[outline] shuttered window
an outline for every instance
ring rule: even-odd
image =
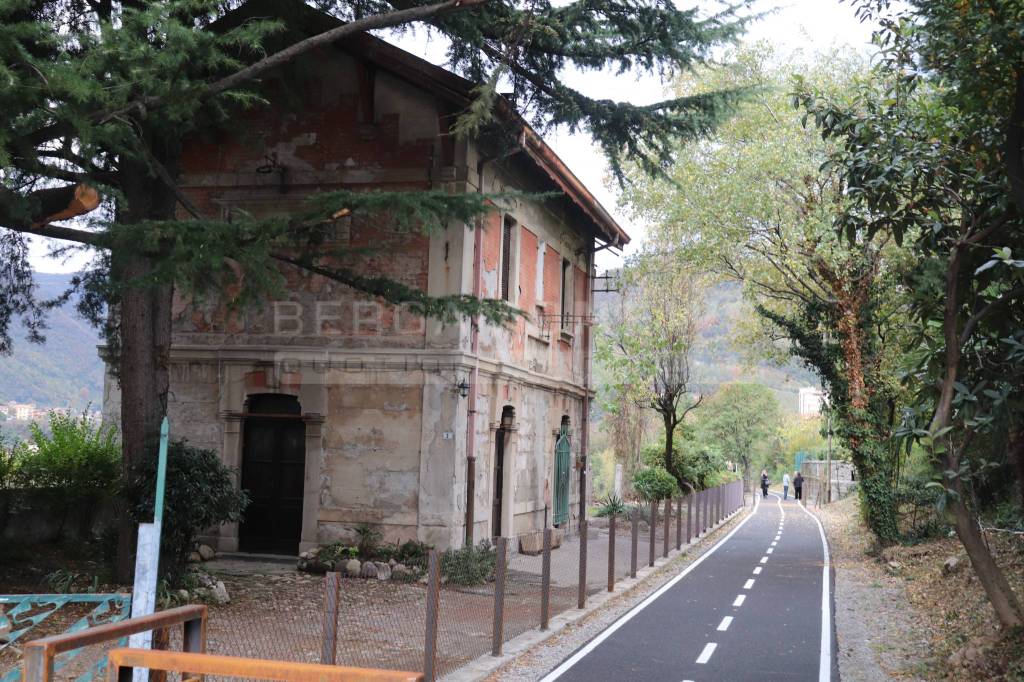
[[[505,301],[512,301],[511,290],[512,281],[511,277],[512,269],[512,247],[513,229],[515,222],[510,217],[505,217],[503,225],[502,240],[501,275],[501,299]]]

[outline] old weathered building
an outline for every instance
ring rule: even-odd
[[[498,151],[477,140],[456,140],[449,129],[471,98],[472,83],[366,34],[319,51],[261,85],[270,105],[245,112],[230,127],[193,141],[184,151],[182,184],[193,202],[209,215],[230,217],[235,210],[262,216],[289,212],[311,193],[338,188],[558,192],[558,198],[519,201],[514,208],[487,216],[480,226],[455,224],[430,235],[401,233],[364,220],[340,219],[335,239],[352,248],[364,272],[387,275],[436,295],[469,294],[505,299],[526,313],[507,329],[468,320],[446,325],[370,299],[330,280],[288,269],[288,293],[262,307],[234,314],[217,303],[175,298],[170,413],[173,434],[220,452],[255,498],[243,524],[223,526],[214,540],[221,550],[293,552],[351,536],[361,522],[379,527],[389,540],[419,539],[440,547],[573,522],[579,493],[576,460],[581,444],[589,358],[590,275],[595,248],[628,242],[625,233],[539,137],[509,109],[501,117],[518,132],[518,146]],[[291,30],[312,34],[334,20],[302,6],[269,1],[245,5],[232,20],[275,13],[287,17]],[[105,412],[116,415],[119,398],[115,382],[108,381]]]

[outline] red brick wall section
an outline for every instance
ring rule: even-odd
[[[530,319],[535,319],[537,258],[538,237],[526,227],[520,227],[520,238],[519,298],[518,307],[526,313]]]
[[[545,251],[544,266],[544,297],[547,308],[546,313],[552,315],[560,312],[559,307],[561,281],[561,254],[548,245]]]
[[[374,126],[358,123],[358,95],[339,67],[349,63],[334,48],[312,56],[306,82],[292,86],[286,96],[280,80],[267,79],[264,94],[272,104],[239,112],[223,130],[208,131],[185,143],[181,165],[186,192],[204,214],[219,219],[225,205],[265,214],[299,209],[305,194],[343,188],[401,190],[426,189],[427,181],[396,183],[384,180],[387,169],[427,169],[432,162],[433,139],[400,139],[398,114],[378,116]],[[302,336],[316,336],[321,331],[333,336],[421,335],[422,321],[405,312],[396,320],[394,307],[383,305],[367,312],[375,301],[333,281],[283,268],[289,292],[277,298],[303,304]],[[350,247],[374,247],[358,259],[356,269],[368,275],[383,275],[426,289],[429,237],[418,233],[408,234],[390,231],[386,222],[374,224],[353,219],[349,232]],[[235,333],[275,334],[273,313],[268,310],[247,311],[244,321],[227,311],[221,302],[196,303],[180,298],[175,331],[182,334]],[[358,185],[329,184],[311,185],[297,184],[304,173],[338,173],[344,171],[360,171],[348,177],[360,180]],[[268,165],[270,156],[288,168],[284,187],[260,177],[261,184],[253,184],[257,168]],[[332,306],[320,318],[310,309],[319,301],[330,301]],[[203,178],[203,184],[190,186],[189,178]],[[331,70],[316,66],[318,61],[331,64]],[[317,73],[340,74],[322,78]]]
[[[500,213],[496,212],[487,215],[484,220],[484,230],[482,243],[483,253],[483,281],[482,296],[486,298],[498,298],[500,294],[500,285],[498,269],[500,264],[501,251],[502,223],[503,217]]]

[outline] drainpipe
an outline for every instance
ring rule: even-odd
[[[467,464],[465,539],[466,546],[472,546],[474,542],[475,502],[475,470],[476,466],[475,447],[475,428],[477,411],[476,407],[478,390],[479,366],[478,350],[479,340],[479,315],[474,315],[471,320],[471,354],[474,360],[474,366],[471,373],[469,384],[466,444]],[[483,218],[479,218],[474,233],[472,296],[479,298],[482,291],[482,242]],[[478,191],[482,193],[484,159],[478,162]]]
[[[591,317],[594,307],[592,282],[594,263],[594,250],[592,242],[587,250],[586,300],[587,302],[583,319],[582,340],[584,356],[583,361],[583,384],[584,392],[582,408],[580,447],[579,508],[579,519],[581,523],[586,517],[586,490],[589,438],[590,382],[591,348],[590,344],[591,330]]]
[[[471,321],[471,352],[474,362],[469,384],[466,442],[467,462],[466,474],[467,478],[466,490],[465,545],[470,546],[474,545],[475,501],[475,476],[476,464],[475,439],[479,370],[479,315],[474,315]],[[482,292],[482,245],[484,218],[479,217],[474,232],[473,272],[472,295],[479,299]],[[522,151],[525,143],[525,130],[519,134],[516,146],[503,154],[479,159],[477,164],[478,186],[478,193],[484,194],[484,171],[486,165],[500,159],[506,158]]]

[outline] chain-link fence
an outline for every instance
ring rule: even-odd
[[[206,631],[207,653],[298,662],[320,662],[359,667],[424,672],[427,679],[440,679],[482,656],[501,653],[507,641],[533,629],[548,628],[551,620],[566,611],[584,607],[593,594],[613,590],[621,581],[695,540],[743,505],[741,485],[737,482],[635,509],[632,514],[589,520],[572,529],[552,528],[445,552],[430,551],[427,556],[389,564],[363,562],[356,578],[330,573],[323,577],[301,574],[249,575],[230,582],[234,600],[210,610]],[[169,649],[182,650],[181,632],[171,632]]]

